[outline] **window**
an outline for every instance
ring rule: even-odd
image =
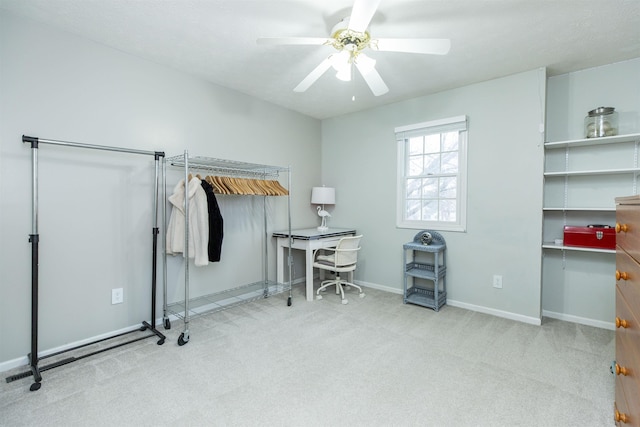
[[[398,151],[398,173],[397,226],[402,228],[431,229],[449,231],[466,231],[466,165],[467,119],[465,115],[452,118],[439,120],[395,128]]]

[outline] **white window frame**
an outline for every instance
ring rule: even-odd
[[[396,224],[398,228],[421,229],[428,229],[440,231],[466,232],[467,199],[467,115],[454,117],[408,125],[395,128],[397,144],[397,207]],[[456,210],[457,216],[456,221],[433,221],[411,220],[406,219],[406,173],[407,157],[406,148],[409,138],[419,136],[456,131],[460,132],[458,147],[459,161],[458,165],[456,195]]]

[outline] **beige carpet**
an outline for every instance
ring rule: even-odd
[[[41,390],[30,393],[31,378],[0,384],[0,426],[405,426],[612,426],[614,378],[608,371],[614,355],[614,332],[545,318],[540,327],[446,306],[438,312],[412,305],[403,305],[401,296],[367,288],[364,300],[351,295],[349,305],[341,305],[337,296],[329,292],[322,301],[305,302],[302,287],[295,286],[293,305],[289,308],[283,295],[192,319],[190,342],[181,348],[176,344],[183,323],[174,321],[162,346],[152,338],[44,372]],[[3,378],[25,370],[18,369],[3,373]]]

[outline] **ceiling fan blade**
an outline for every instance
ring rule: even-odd
[[[306,37],[264,37],[257,39],[257,44],[260,45],[322,45],[328,42],[331,42],[332,39],[328,38]]]
[[[444,55],[448,53],[452,44],[449,39],[378,39],[370,43],[370,45],[373,49],[381,51],[387,51],[411,53],[430,54]]]
[[[328,70],[331,66],[331,62],[330,57],[323,61],[312,71],[294,88],[294,92],[304,92]]]
[[[384,94],[388,92],[389,90],[379,74],[374,67],[368,69],[364,66],[356,62],[355,64],[357,68],[363,77],[365,81],[375,96],[379,96]]]
[[[354,31],[362,33],[365,32],[379,5],[380,0],[355,0],[354,6],[353,6],[349,21],[348,29]]]

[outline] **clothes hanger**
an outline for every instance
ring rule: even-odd
[[[230,190],[228,194],[240,194],[238,189],[236,185],[231,178],[232,177],[220,177],[221,181],[225,183],[226,188]]]
[[[256,184],[255,180],[250,178],[245,178],[244,181],[246,185],[250,188],[252,196],[253,195],[259,195],[261,194],[261,190]]]
[[[214,178],[219,185],[223,192],[223,194],[231,194],[231,192],[229,188],[226,184],[222,177],[218,176],[214,176]]]
[[[282,186],[277,180],[269,180],[271,186],[275,189],[276,193],[276,195],[287,195],[289,194],[287,189]]]
[[[254,183],[259,189],[259,194],[262,195],[270,195],[270,191],[266,185],[265,186],[264,180],[258,179],[253,179]]]
[[[260,195],[262,194],[262,190],[257,184],[257,180],[249,178],[246,178],[245,181],[247,185],[251,188],[253,196],[254,195]]]
[[[223,194],[222,190],[220,188],[213,178],[212,176],[207,176],[205,179],[205,181],[209,183],[212,187],[214,189],[214,193],[221,194]]]

